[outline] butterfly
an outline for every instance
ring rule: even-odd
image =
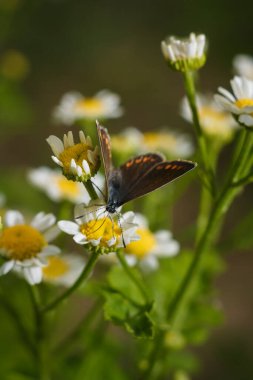
[[[118,168],[114,168],[112,164],[112,159],[110,139],[107,129],[96,122],[103,164],[104,166],[106,181],[106,193],[107,198],[106,203],[106,211],[112,214],[117,212],[117,208],[128,202],[145,195],[171,182],[197,166],[194,162],[183,160],[165,161],[162,155],[155,153],[149,153],[137,156],[127,161]]]

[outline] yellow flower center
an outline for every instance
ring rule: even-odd
[[[252,108],[253,104],[253,99],[241,98],[242,99],[238,99],[235,103],[236,106],[240,108],[248,107],[251,106]]]
[[[23,260],[30,259],[37,256],[37,254],[41,252],[42,248],[47,245],[47,243],[42,234],[37,230],[31,226],[27,225],[18,225],[10,227],[4,229],[0,237],[0,248],[7,252],[6,253],[7,257],[16,260]]]
[[[84,98],[84,99],[77,102],[76,105],[76,109],[82,111],[83,111],[88,114],[91,115],[99,113],[104,110],[104,106],[103,102],[99,99],[95,98]]]
[[[167,133],[163,133],[147,132],[148,133],[144,133],[144,142],[148,147],[150,149],[158,149],[167,150],[175,147],[176,139],[174,136]]]
[[[109,218],[105,217],[103,218],[89,221],[89,222],[81,225],[80,228],[81,233],[82,233],[86,236],[88,240],[97,240],[101,238],[100,242],[100,246],[104,246],[106,247],[108,246],[107,242],[116,237],[116,241],[114,245],[116,245],[118,241],[122,234],[121,228],[117,224]]]
[[[68,181],[65,177],[61,177],[56,179],[56,183],[60,191],[62,196],[66,197],[70,197],[77,196],[79,193],[79,189],[77,183],[73,181],[69,180]]]
[[[59,155],[59,160],[62,162],[64,169],[65,172],[69,173],[70,164],[72,159],[74,159],[77,165],[79,165],[82,169],[82,164],[83,160],[86,160],[91,166],[91,164],[88,159],[87,153],[89,148],[87,144],[81,143],[79,143],[72,146],[65,148]]]
[[[218,111],[211,107],[205,106],[204,106],[199,109],[199,114],[200,118],[206,118],[211,119],[214,121],[221,122],[225,122],[228,116],[228,114],[222,111]]]
[[[69,271],[70,267],[68,263],[62,258],[57,256],[51,256],[48,260],[48,265],[45,267],[43,267],[43,274],[46,279],[50,280],[55,279],[62,276]]]
[[[141,228],[136,230],[137,236],[138,234],[140,238],[138,241],[132,242],[126,247],[126,253],[135,255],[140,259],[141,259],[148,255],[151,250],[156,246],[156,240],[154,236],[151,231],[146,228]]]

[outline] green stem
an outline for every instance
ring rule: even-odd
[[[93,251],[83,271],[74,284],[58,297],[47,305],[42,308],[41,311],[43,313],[53,310],[55,308],[65,300],[82,284],[86,281],[95,265],[98,258],[100,254],[98,250],[94,252]]]
[[[94,200],[98,198],[97,194],[95,190],[91,181],[92,180],[87,180],[87,181],[83,183],[91,199]]]
[[[46,341],[45,326],[45,322],[44,317],[40,310],[40,297],[37,286],[31,286],[29,287],[33,308],[34,308],[35,322],[36,329],[35,332],[35,336],[37,343],[37,349],[38,375],[38,380],[50,380],[48,355],[49,357],[49,349]]]
[[[18,312],[16,310],[0,292],[0,301],[2,306],[3,304],[5,310],[9,315],[12,319],[15,324],[16,328],[17,331],[20,337],[20,340],[26,345],[30,352],[31,352],[33,356],[35,352],[35,347],[33,342],[30,338],[28,334],[28,332],[23,323]]]
[[[144,299],[147,303],[150,303],[149,297],[147,293],[145,288],[144,288],[143,284],[139,279],[134,273],[131,267],[130,268],[125,258],[123,253],[120,250],[117,254],[117,256],[123,268],[128,276],[136,286],[138,288]]]
[[[217,231],[217,224],[220,228],[221,224],[220,219],[222,218],[235,197],[239,193],[231,185],[235,179],[239,178],[249,155],[252,145],[251,136],[243,133],[243,143],[240,142],[240,151],[237,155],[236,159],[234,162],[234,169],[226,183],[223,190],[213,206],[205,229],[203,232],[201,237],[198,242],[193,259],[176,293],[169,306],[167,316],[168,320],[172,323],[176,316],[177,311],[187,292],[200,265],[200,259]],[[142,379],[148,380],[152,374],[153,368],[163,346],[163,334],[160,332],[149,358],[148,362],[149,364],[143,375]]]
[[[191,109],[193,122],[199,146],[201,157],[203,163],[205,168],[208,169],[209,167],[208,162],[208,157],[206,143],[204,135],[203,135],[199,119],[198,112],[196,104],[196,93],[194,79],[194,73],[190,71],[186,71],[184,74],[185,88],[188,101]]]

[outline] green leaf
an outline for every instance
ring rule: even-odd
[[[105,318],[110,321],[125,328],[129,332],[138,338],[152,338],[154,335],[154,325],[149,313],[151,310],[153,305],[148,303],[144,303],[139,291],[121,268],[114,266],[111,270],[108,276],[108,281],[109,285],[103,288],[102,292],[106,301],[104,307]],[[135,275],[138,275],[137,270]]]

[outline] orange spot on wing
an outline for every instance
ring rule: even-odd
[[[167,170],[171,168],[171,165],[169,164],[167,165],[166,165],[165,169]]]
[[[133,161],[129,161],[126,165],[127,168],[131,167],[133,165]]]
[[[150,157],[144,157],[143,161],[144,163],[150,160]]]
[[[158,170],[161,170],[165,167],[163,165],[159,165],[155,168]]]
[[[138,164],[142,162],[142,158],[138,158],[140,159],[136,159],[135,162],[136,163]]]

